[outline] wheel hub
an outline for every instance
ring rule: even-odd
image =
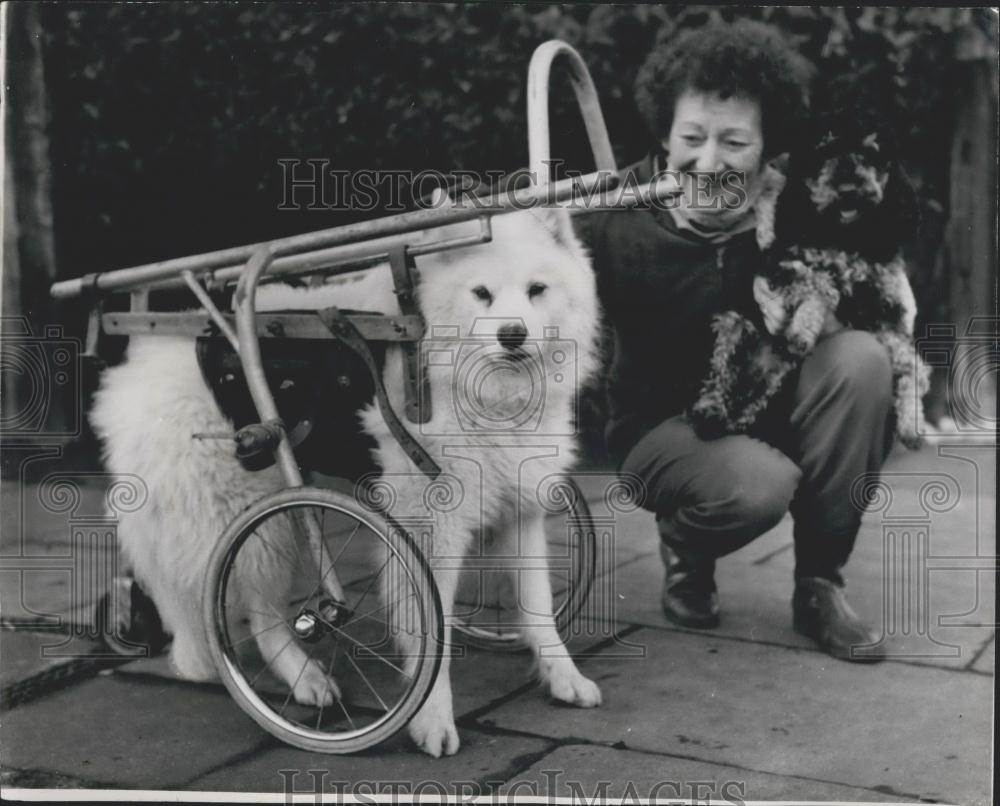
[[[312,606],[304,606],[294,620],[293,627],[295,633],[302,640],[309,643],[313,643],[319,640],[323,635],[333,632],[341,627],[349,620],[353,613],[347,606],[332,599],[327,598],[319,601]]]

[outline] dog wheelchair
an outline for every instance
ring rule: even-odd
[[[234,518],[216,544],[207,570],[203,618],[213,660],[223,683],[241,708],[263,728],[293,746],[317,752],[350,753],[376,745],[403,727],[422,705],[436,677],[443,652],[443,611],[424,546],[433,527],[433,506],[449,497],[437,464],[410,430],[428,421],[432,411],[421,344],[427,333],[414,293],[415,257],[490,241],[492,217],[535,203],[564,204],[580,192],[617,185],[617,169],[592,79],[578,53],[556,39],[540,46],[532,57],[528,79],[529,147],[534,184],[490,199],[487,204],[426,209],[307,234],[64,281],[52,286],[54,298],[85,297],[91,304],[86,354],[96,356],[100,334],[194,337],[201,373],[235,432],[193,434],[194,440],[233,440],[237,459],[251,472],[277,465],[286,488],[265,495]],[[568,478],[549,492],[555,623],[561,633],[577,618],[590,592],[596,566],[596,532],[583,492]],[[256,311],[257,289],[262,282],[305,278],[314,285],[388,261],[401,314],[396,316],[331,307],[316,311]],[[486,555],[464,560],[469,589],[459,588],[452,627],[465,643],[486,649],[513,650],[521,645],[506,613],[517,607],[517,595],[494,582],[504,558]],[[548,86],[551,65],[557,57],[566,61],[598,170],[582,178],[549,182]],[[391,434],[427,479],[429,517],[390,515],[392,492],[370,462],[371,443],[350,424],[358,409],[373,398]],[[280,681],[271,671],[287,645],[263,658],[256,635],[286,624],[309,660]],[[253,569],[262,562],[279,566],[291,593],[253,590],[253,601],[267,608],[242,621]],[[382,382],[383,360],[388,345],[402,350],[404,402],[402,416],[394,410]],[[187,288],[199,302],[200,310],[180,313],[150,311],[150,291]],[[312,691],[316,705],[302,705],[294,695],[313,661],[344,690]],[[612,206],[630,206],[679,192],[660,182],[621,199]],[[464,222],[479,226],[467,235],[420,241],[440,227]],[[107,294],[129,293],[129,311],[105,311]],[[233,313],[224,313],[209,292],[231,292]],[[305,483],[307,474],[339,479],[329,486]],[[383,605],[376,600],[381,588],[393,594]]]

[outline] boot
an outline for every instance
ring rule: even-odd
[[[678,626],[690,628],[705,629],[717,627],[720,621],[718,598],[714,581],[715,558],[693,554],[661,542],[660,549],[666,572],[662,595],[662,608],[667,619]]]
[[[843,586],[823,577],[806,577],[797,580],[793,597],[793,626],[795,630],[817,642],[822,650],[834,657],[849,661],[870,663],[880,661],[884,658],[876,654],[861,654],[860,647],[875,645],[879,637],[860,619],[847,602]]]

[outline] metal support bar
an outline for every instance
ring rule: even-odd
[[[254,253],[238,283],[234,298],[240,358],[248,388],[262,423],[280,424],[281,437],[275,452],[276,461],[289,488],[303,486],[303,479],[294,455],[288,434],[282,422],[264,372],[259,343],[256,333],[255,301],[257,285],[261,276],[267,272],[276,255],[272,247],[264,246]],[[330,568],[322,577],[325,591],[340,603],[346,601],[345,593],[326,550],[321,527],[311,510],[296,513],[295,518],[307,537],[312,554],[318,568]]]
[[[98,302],[93,305],[89,312],[85,346],[83,356],[92,359],[99,360],[100,356],[98,351],[99,337],[101,330],[102,304]]]
[[[141,312],[148,311],[149,307],[149,288],[138,288],[131,291],[130,298],[130,310],[136,312]]]
[[[234,300],[238,338],[238,351],[249,391],[262,423],[282,422],[264,372],[259,343],[256,333],[255,302],[256,290],[259,279],[267,270],[274,259],[274,252],[268,247],[262,247],[250,259],[236,289]],[[282,427],[282,437],[275,452],[277,462],[289,487],[303,486],[303,480],[286,433]]]
[[[181,273],[185,282],[201,303],[212,320],[218,327],[220,331],[227,339],[235,351],[239,355],[239,344],[237,336],[233,328],[220,312],[205,290],[200,286],[191,271],[185,271]]]
[[[151,335],[199,337],[212,335],[216,332],[212,317],[202,312],[129,313],[123,312],[111,312],[101,315],[101,327],[109,335]],[[331,339],[331,334],[316,318],[314,312],[262,312],[256,314],[256,334],[258,338]],[[374,314],[351,314],[347,317],[366,340],[373,341],[396,342],[419,341],[424,331],[423,319],[418,316],[386,316]],[[233,315],[223,314],[223,319],[232,326],[236,323]]]
[[[277,258],[268,271],[269,278],[306,275],[316,275],[321,283],[326,277],[355,272],[388,261],[389,251],[396,246],[412,240],[413,235],[404,235],[295,254]],[[410,252],[415,257],[481,244],[491,241],[492,235],[489,215],[483,215],[479,220],[480,226],[478,232],[446,239],[409,245]],[[197,274],[210,287],[221,287],[238,279],[243,269],[243,264],[236,264]],[[178,288],[180,284],[176,277],[152,282],[148,287],[152,289]]]
[[[208,253],[99,274],[93,279],[97,289],[102,293],[139,287],[156,288],[182,287],[181,271],[189,270],[199,277],[218,284],[239,279],[240,261],[248,260],[254,249],[268,247],[283,254],[269,273],[275,276],[323,271],[333,274],[353,272],[358,261],[372,262],[362,255],[371,253],[371,244],[356,245],[358,241],[387,235],[439,227],[526,208],[535,205],[558,206],[582,195],[589,196],[594,189],[607,186],[607,172],[596,172],[582,177],[572,177],[541,187],[531,187],[465,204],[417,211],[260,244]],[[661,182],[654,187],[630,188],[628,192],[599,204],[593,202],[583,209],[570,205],[570,212],[594,212],[606,209],[620,209],[640,204],[652,197],[660,198],[681,193],[680,188]],[[410,251],[416,256],[481,242],[478,236],[471,236],[469,241],[455,239],[434,244],[415,244]],[[50,290],[51,297],[59,299],[70,298],[80,295],[83,289],[81,278],[55,283]],[[353,250],[336,252],[328,248],[350,243]],[[380,247],[379,255],[385,255],[385,249]]]

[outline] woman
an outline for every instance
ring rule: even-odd
[[[666,618],[685,627],[715,627],[720,618],[714,575],[715,561],[774,527],[790,509],[793,515],[796,562],[793,625],[834,656],[861,661],[851,649],[877,640],[847,605],[840,570],[849,558],[862,514],[851,502],[850,488],[856,477],[879,470],[890,445],[891,371],[886,352],[870,334],[846,329],[830,319],[822,339],[754,433],[701,441],[683,414],[699,393],[713,343],[710,321],[715,312],[735,308],[774,330],[782,312],[769,306],[765,286],[754,286],[752,265],[734,269],[723,257],[729,247],[745,248],[755,240],[755,203],[772,190],[773,164],[792,148],[805,121],[811,68],[772,28],[742,20],[688,32],[651,53],[636,82],[637,103],[657,144],[652,153],[632,169],[641,184],[662,169],[681,173],[686,194],[675,209],[602,212],[577,218],[594,259],[604,308],[615,333],[615,350],[609,381],[610,420],[606,430],[608,445],[622,472],[636,474],[646,484],[644,507],[656,513],[666,575],[662,599]],[[736,170],[743,180],[741,194],[723,193],[726,185],[709,177]]]

